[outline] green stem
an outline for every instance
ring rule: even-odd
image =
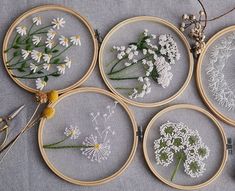
[[[115,89],[124,90],[132,90],[134,88],[122,87],[115,87]]]
[[[179,159],[177,164],[171,176],[171,180],[172,182],[178,170],[183,159],[183,155],[181,153],[181,155],[180,159]]]
[[[10,50],[12,49],[17,37],[18,37],[18,33],[17,32],[12,42],[10,47],[3,52],[6,53]]]
[[[124,78],[108,78],[111,80],[127,80],[134,79],[138,79],[140,77],[126,77]]]
[[[50,27],[54,26],[51,24],[49,25],[48,25],[39,29],[34,31],[35,32],[31,32],[33,33],[29,35],[31,35],[35,34],[40,31],[49,27]]]
[[[134,65],[138,63],[141,63],[141,61],[147,58],[152,56],[153,55],[148,55],[139,60],[135,63],[133,63],[129,66],[127,66],[119,70],[109,73],[108,75],[116,74],[124,70],[128,69],[128,68],[133,66]]]
[[[59,53],[58,55],[52,57],[51,60],[59,56],[67,50],[72,46],[72,44],[70,45]]]
[[[69,136],[68,136],[63,139],[57,142],[50,144],[43,145],[43,147],[49,147],[59,144],[63,142],[69,138],[71,137]]]
[[[33,23],[30,28],[28,33],[28,37],[29,36],[32,29],[35,23]]]
[[[122,61],[128,57],[126,56],[124,56],[124,57],[116,62],[112,67],[109,73],[107,74],[110,75],[118,64]]]
[[[8,64],[8,68],[13,67],[11,66],[15,66],[21,63],[26,62],[32,60],[31,58],[26,60],[20,61],[21,59],[17,62],[15,64],[9,65]]]
[[[28,75],[33,75],[30,73],[26,75],[22,76],[11,75],[14,76],[12,77],[23,79],[33,79],[42,78],[47,76],[51,76],[57,73],[57,71],[49,74],[47,74],[40,76],[30,76]],[[36,73],[32,73],[34,74]]]
[[[94,146],[77,145],[73,145],[61,146],[49,146],[43,145],[43,148],[48,149],[58,149],[73,148],[90,148]]]

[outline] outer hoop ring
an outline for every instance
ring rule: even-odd
[[[65,180],[71,183],[84,186],[94,186],[106,183],[116,178],[124,172],[133,160],[137,148],[138,142],[138,140],[136,135],[137,129],[137,125],[134,116],[131,111],[126,104],[115,95],[105,90],[93,87],[86,87],[82,88],[79,88],[66,93],[61,96],[60,97],[58,101],[54,103],[49,105],[49,106],[54,108],[57,104],[65,98],[71,95],[79,93],[89,92],[94,93],[98,93],[109,97],[115,99],[113,100],[117,100],[120,105],[124,108],[130,118],[132,124],[133,132],[133,143],[131,152],[127,160],[123,166],[117,171],[113,174],[108,177],[99,180],[93,181],[83,181],[71,178],[65,175],[55,168],[52,163],[51,163],[47,157],[45,150],[43,148],[43,140],[42,138],[43,134],[43,130],[46,119],[45,118],[40,121],[40,123],[38,133],[38,139],[39,149],[44,160],[47,165],[56,175]]]
[[[229,32],[231,32],[235,30],[235,26],[231,26],[222,30],[217,33],[207,42],[205,47],[198,60],[196,72],[196,81],[198,89],[202,99],[204,102],[213,113],[224,122],[230,125],[235,126],[235,120],[230,118],[226,116],[215,107],[209,99],[205,92],[205,90],[203,87],[202,81],[201,70],[203,59],[209,47],[219,38],[225,34]]]
[[[184,190],[196,190],[209,185],[211,183],[220,175],[224,168],[228,157],[228,154],[226,146],[227,142],[226,136],[224,131],[223,128],[215,117],[207,111],[197,106],[189,104],[177,104],[179,105],[174,105],[166,108],[161,111],[154,116],[149,123],[146,129],[144,136],[143,147],[145,159],[150,169],[155,176],[161,181],[167,185],[174,188]],[[190,109],[201,113],[207,116],[215,125],[218,129],[220,133],[223,142],[223,158],[221,162],[221,164],[217,172],[208,180],[200,184],[189,186],[176,184],[171,182],[172,181],[167,180],[158,173],[153,166],[148,156],[147,149],[147,139],[149,131],[155,121],[161,116],[166,113],[170,111],[176,110],[178,109]]]
[[[107,86],[113,93],[117,95],[123,100],[127,103],[135,106],[142,107],[155,107],[159,106],[164,105],[172,101],[182,94],[182,93],[186,88],[189,83],[192,76],[193,70],[193,57],[191,52],[190,51],[190,46],[187,40],[183,34],[179,29],[169,22],[160,18],[156,17],[148,16],[141,16],[137,17],[134,17],[123,21],[118,24],[111,29],[105,37],[100,48],[99,59],[99,66],[102,78]],[[183,42],[186,48],[188,53],[189,65],[189,69],[187,78],[183,85],[175,94],[168,98],[164,100],[158,102],[152,103],[147,103],[137,102],[127,98],[121,94],[114,88],[113,88],[111,84],[108,80],[105,73],[103,66],[103,52],[107,42],[112,35],[114,33],[118,30],[125,25],[138,21],[149,21],[158,23],[163,25],[169,28],[175,32]]]
[[[85,75],[78,81],[74,84],[66,88],[58,90],[59,95],[60,94],[66,92],[75,88],[79,86],[83,83],[85,82],[92,72],[95,66],[97,60],[98,54],[98,43],[96,38],[95,37],[95,32],[88,21],[85,18],[75,11],[69,8],[59,5],[42,5],[44,6],[39,6],[31,9],[27,11],[20,16],[12,23],[7,32],[4,38],[2,50],[3,63],[8,73],[12,80],[22,88],[32,93],[37,93],[35,92],[39,91],[26,85],[18,79],[12,76],[13,72],[8,69],[6,64],[7,60],[7,53],[4,53],[4,50],[6,50],[8,45],[9,40],[13,31],[17,25],[23,21],[25,19],[33,14],[44,11],[53,10],[57,10],[65,12],[70,14],[77,18],[79,20],[86,26],[90,33],[92,38],[94,48],[94,52],[92,61],[90,66]]]

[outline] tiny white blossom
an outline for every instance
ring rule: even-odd
[[[62,35],[61,35],[59,39],[59,43],[63,46],[68,47],[69,45],[69,39],[65,37]]]
[[[60,64],[62,65],[58,65],[57,68],[59,73],[61,74],[65,74],[66,65],[64,64]]]
[[[48,71],[49,70],[51,65],[46,63],[43,64],[43,69],[47,70]]]
[[[70,37],[70,40],[72,44],[77,46],[77,45],[81,46],[81,44],[80,35],[78,35]]]
[[[42,55],[43,55],[42,52],[41,52],[34,50],[31,52],[31,58],[36,61],[39,62],[40,62]]]
[[[69,68],[71,67],[71,63],[72,63],[71,59],[68,59],[70,58],[66,56],[65,60],[64,58],[65,65]]]
[[[38,45],[40,42],[42,38],[43,37],[41,37],[34,35],[33,36],[32,40],[33,44]]]
[[[21,53],[24,60],[30,55],[31,51],[23,49],[21,49]]]
[[[31,20],[33,20],[33,24],[34,22],[37,26],[42,24],[41,18],[42,17],[39,16],[35,17]]]
[[[53,29],[49,29],[47,33],[47,37],[50,39],[53,39],[57,34],[57,32]]]
[[[44,62],[49,63],[50,63],[51,57],[52,59],[52,55],[50,54],[43,54],[43,58]]]
[[[53,28],[56,28],[58,30],[62,27],[64,27],[65,21],[63,18],[55,18],[57,19],[53,19],[52,22]]]
[[[52,47],[55,43],[53,40],[48,38],[45,42],[47,48],[48,47],[50,50]]]
[[[78,127],[76,126],[70,125],[70,127],[66,127],[64,133],[67,137],[71,137],[69,138],[74,140],[78,138],[80,134],[80,131]]]
[[[40,90],[44,90],[43,89],[46,85],[47,83],[43,80],[41,78],[37,78],[36,81],[36,88]]]
[[[34,65],[36,64],[30,63],[30,70],[34,73],[37,71],[38,67],[39,66]]]
[[[20,26],[16,27],[16,29],[17,33],[21,35],[22,36],[26,35],[27,33],[27,27],[25,26]]]

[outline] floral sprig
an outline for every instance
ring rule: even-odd
[[[112,51],[116,53],[116,59],[107,65],[111,70],[107,74],[110,80],[137,80],[137,84],[135,88],[123,87],[116,87],[116,89],[124,90],[128,90],[129,98],[133,99],[138,98],[142,98],[151,92],[151,79],[158,84],[164,88],[168,87],[174,75],[170,72],[171,68],[171,65],[174,65],[176,60],[179,60],[180,56],[176,43],[173,38],[170,34],[163,34],[158,37],[154,34],[150,34],[146,28],[141,34],[137,42],[130,43],[127,47],[123,46],[113,46]],[[140,65],[143,69],[144,73],[137,76],[129,76],[134,72],[128,72],[128,70],[137,66]]]
[[[163,165],[161,166],[168,167],[175,159],[177,164],[173,172],[171,178],[172,182],[181,164],[184,163],[184,169],[185,173],[189,175],[190,177],[194,178],[202,176],[206,169],[203,161],[209,157],[209,153],[210,151],[208,147],[203,143],[199,134],[197,130],[193,130],[188,128],[183,122],[177,123],[169,122],[169,121],[160,126],[160,133],[161,137],[154,141],[155,158],[158,165]]]
[[[65,52],[70,48],[74,46],[81,46],[80,35],[68,37],[59,34],[59,30],[64,27],[66,22],[63,18],[59,18],[53,19],[49,25],[38,27],[42,24],[42,20],[39,16],[33,18],[31,27],[29,29],[25,26],[16,26],[16,35],[11,44],[4,53],[12,52],[12,57],[7,62],[7,66],[9,70],[16,70],[24,75],[12,75],[16,78],[27,79],[35,80],[36,88],[37,89],[42,91],[48,82],[50,77],[57,77],[65,74],[66,69],[70,68],[72,62],[68,56],[62,57]],[[35,28],[33,32],[33,28]]]
[[[115,101],[113,106],[108,105],[106,108],[107,112],[102,115],[101,114],[100,112],[95,112],[97,113],[92,112],[90,113],[91,119],[92,124],[94,128],[94,132],[88,136],[86,136],[82,142],[82,144],[70,145],[65,145],[61,143],[63,143],[70,138],[71,140],[75,140],[78,139],[81,133],[78,127],[73,125],[66,127],[64,133],[65,137],[61,140],[54,143],[48,144],[43,145],[43,148],[48,149],[58,149],[75,148],[79,148],[81,151],[82,155],[86,156],[89,160],[93,162],[94,161],[99,163],[103,161],[103,160],[107,160],[111,152],[111,141],[107,138],[111,135],[115,135],[115,131],[111,130],[111,126],[107,125],[108,120],[110,119],[115,112],[116,106],[119,103]]]

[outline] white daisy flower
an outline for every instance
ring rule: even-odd
[[[72,63],[70,59],[68,59],[70,58],[66,56],[65,60],[64,58],[65,65],[69,68],[71,67],[71,63]]]
[[[53,28],[56,28],[58,30],[62,27],[64,27],[65,21],[63,18],[57,18],[52,20]]]
[[[30,70],[33,71],[34,74],[37,70],[38,68],[38,66],[34,65],[36,64],[30,63]]]
[[[47,83],[43,80],[41,78],[37,78],[36,81],[36,88],[40,90],[44,90],[43,89],[46,85]]]
[[[43,54],[41,54],[43,53],[35,50],[34,49],[31,53],[31,58],[36,61],[39,62],[40,62],[40,60]]]
[[[70,37],[70,41],[72,44],[77,46],[77,45],[81,46],[80,35],[78,35]]]
[[[52,48],[55,43],[52,39],[47,38],[46,42],[45,40],[46,48],[47,46],[50,50]]]
[[[20,26],[16,27],[16,29],[17,33],[21,35],[22,36],[26,35],[27,33],[27,27],[25,26]]]
[[[57,32],[53,29],[49,29],[47,33],[47,35],[48,39],[52,39],[56,36]]]
[[[41,25],[41,17],[37,16],[38,17],[35,17],[31,20],[33,20],[33,24],[34,22],[37,26],[40,25]]]
[[[74,140],[78,138],[80,134],[80,131],[78,127],[76,126],[70,125],[70,127],[66,127],[64,133],[67,137],[71,137],[69,138]]]
[[[43,69],[48,71],[49,70],[51,65],[46,63],[43,64]]]
[[[57,68],[59,73],[61,74],[65,74],[66,65],[64,64],[60,64],[62,65],[58,65]]]
[[[98,137],[91,134],[88,138],[87,136],[83,142],[83,145],[89,147],[87,148],[81,148],[82,154],[86,156],[91,162],[95,161],[99,163],[103,161],[103,160],[107,160],[111,152],[110,147],[110,141],[108,140],[100,142],[99,143]]]
[[[50,63],[50,61],[52,57],[52,55],[50,54],[43,54],[43,59],[46,63]]]
[[[23,49],[21,49],[22,58],[25,60],[29,55],[30,55],[31,51]]]
[[[59,43],[63,46],[68,47],[69,45],[69,39],[65,37],[62,35],[61,35],[59,39]]]
[[[32,40],[33,44],[38,45],[40,42],[42,38],[43,37],[41,37],[34,35],[33,36]]]

